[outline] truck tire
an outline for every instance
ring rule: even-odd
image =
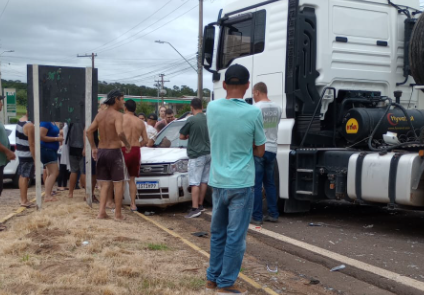
[[[412,32],[410,43],[409,54],[411,73],[415,81],[419,85],[424,85],[424,15],[422,14],[416,23]]]

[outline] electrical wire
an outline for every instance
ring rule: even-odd
[[[147,75],[152,74],[155,76],[158,74],[165,72],[166,72],[171,69],[173,69],[178,66],[185,64],[185,61],[181,61],[179,62],[167,65],[167,67],[155,70],[142,74],[130,77],[122,78],[115,81],[129,80],[142,77]],[[188,60],[193,60],[197,57],[194,57],[190,59]]]
[[[129,32],[142,24],[152,17],[161,10],[169,4],[172,0],[170,0],[149,16],[142,21],[137,24],[130,29],[126,31],[126,32],[111,40],[93,49],[89,50],[89,52],[93,52],[98,49],[118,39],[123,36]]]
[[[190,1],[188,0],[186,1],[168,14],[163,17],[159,20],[150,25],[134,34],[128,37],[122,41],[120,42],[123,42],[128,39],[136,35],[153,25],[162,20],[168,16],[173,13],[177,10],[184,5]],[[145,20],[149,19],[152,16],[157,12],[163,8],[162,6],[160,9],[156,11],[146,19]],[[67,61],[72,59],[76,57],[74,56],[71,57],[66,59],[62,62],[67,62]],[[103,44],[95,49],[100,48],[106,44]],[[106,51],[108,49],[102,51],[96,52],[99,53]],[[166,4],[165,4],[166,6],[169,2]],[[111,42],[106,42],[109,43]],[[112,47],[114,46],[113,44]],[[95,50],[90,50],[93,51]],[[123,33],[122,35],[124,35]],[[126,42],[125,44],[127,44]],[[107,48],[107,46],[105,47]]]
[[[10,1],[11,0],[8,0],[6,4],[3,9],[2,13],[0,15],[0,20],[3,15]]]
[[[145,34],[135,39],[131,40],[128,41],[121,44],[117,45],[114,47],[107,48],[100,51],[97,53],[100,53],[118,48],[119,47],[126,45],[135,41],[152,33],[163,27],[172,22],[178,19],[186,14],[197,7],[198,7],[198,3],[197,5],[193,7],[187,11],[176,17],[168,22]]]

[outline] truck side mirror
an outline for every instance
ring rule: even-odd
[[[202,64],[205,68],[209,68],[212,67],[213,61],[214,40],[215,38],[215,26],[211,25],[207,25],[204,30],[203,45],[202,60]]]

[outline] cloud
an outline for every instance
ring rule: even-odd
[[[13,49],[15,53],[5,53],[1,56],[2,68],[2,78],[26,81],[26,64],[39,64],[86,67],[91,65],[90,58],[76,58],[77,54],[90,54],[93,50],[99,55],[94,59],[99,72],[99,80],[126,82],[149,86],[153,86],[155,77],[163,71],[171,81],[165,86],[188,85],[193,88],[197,89],[197,75],[181,57],[169,45],[154,43],[158,39],[168,41],[196,67],[195,55],[197,51],[198,17],[198,0],[85,0],[61,1],[39,0],[35,1],[21,0],[11,0],[0,20],[0,53],[4,50]],[[215,20],[223,1],[218,0],[204,0],[204,25]],[[204,87],[212,88],[210,74],[204,73]],[[4,0],[0,5],[0,13],[3,8]]]

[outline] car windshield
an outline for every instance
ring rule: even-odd
[[[180,129],[184,126],[186,121],[176,121],[169,123],[165,128],[158,136],[154,144],[154,147],[159,147],[182,148],[186,148],[187,146],[188,140],[181,140],[179,139],[180,133]]]

